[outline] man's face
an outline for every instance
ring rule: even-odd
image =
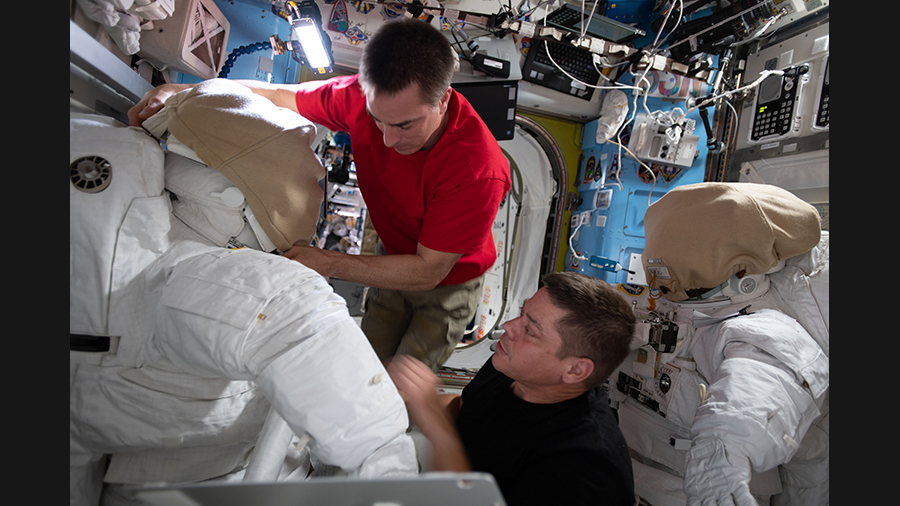
[[[524,303],[520,316],[503,324],[504,332],[497,344],[495,353],[492,357],[492,363],[496,369],[516,381],[536,386],[558,384],[565,366],[564,362],[556,356],[561,344],[561,338],[556,329],[557,322],[567,313],[553,303],[546,291],[543,287],[532,297]]]
[[[418,84],[414,83],[402,91],[392,95],[375,95],[367,99],[367,111],[383,134],[383,140],[386,147],[393,148],[398,154],[407,155],[431,148],[437,141],[442,133],[445,125],[444,119],[450,96],[450,89],[445,93],[436,107],[421,101]]]

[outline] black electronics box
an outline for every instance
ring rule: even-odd
[[[452,87],[466,98],[490,130],[496,140],[508,140],[514,138],[518,81],[502,81],[484,80],[486,81],[452,83]]]

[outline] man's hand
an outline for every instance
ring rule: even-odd
[[[164,106],[167,99],[172,95],[180,91],[193,87],[193,84],[178,84],[172,83],[159,86],[147,92],[137,104],[128,111],[129,126],[141,127],[143,122],[161,110]]]
[[[437,388],[441,382],[430,368],[420,361],[406,355],[399,355],[394,357],[387,368],[392,380],[406,403],[412,422],[425,432],[437,421],[435,417],[443,416],[442,409],[438,400]]]
[[[341,255],[341,253],[328,250],[324,250],[313,246],[293,245],[290,249],[283,253],[284,257],[298,262],[326,277],[330,277],[334,274],[329,271],[329,259],[337,255]]]
[[[439,471],[470,472],[472,468],[455,426],[455,415],[459,408],[459,395],[438,395],[437,390],[441,380],[423,363],[409,356],[397,355],[391,361],[387,368],[392,380],[403,398],[406,402],[411,421],[431,443],[433,448],[433,469]]]

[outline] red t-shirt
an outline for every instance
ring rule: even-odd
[[[307,83],[296,95],[297,107],[301,115],[334,131],[346,132],[350,135],[358,183],[374,227],[389,254],[416,254],[417,242],[430,249],[463,255],[440,284],[449,285],[462,283],[481,275],[494,264],[496,256],[491,230],[499,205],[511,186],[508,162],[489,130],[465,98],[453,89],[448,109],[448,123],[441,137],[431,149],[404,156],[384,145],[382,133],[366,111],[366,100],[354,75]]]

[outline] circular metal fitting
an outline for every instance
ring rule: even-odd
[[[110,185],[112,173],[112,168],[110,163],[105,159],[99,156],[86,156],[73,161],[70,167],[70,176],[72,184],[79,190],[86,193],[99,193],[105,189]]]
[[[668,374],[663,373],[659,380],[659,385],[660,391],[664,394],[668,393],[672,385],[671,378]]]

